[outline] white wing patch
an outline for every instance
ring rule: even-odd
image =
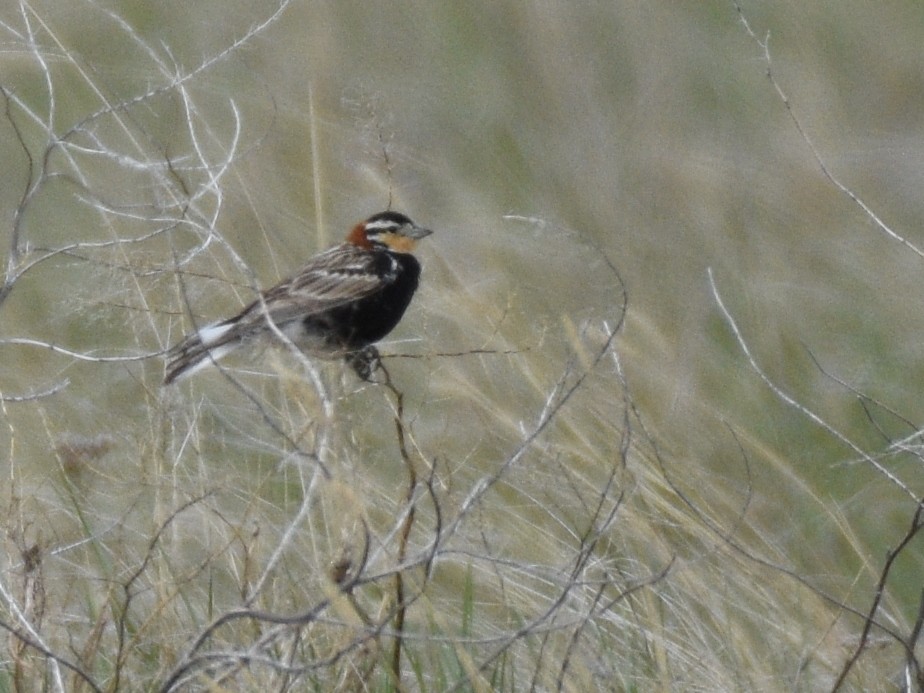
[[[226,324],[218,323],[201,328],[198,333],[199,340],[206,347],[219,341],[235,326],[232,324]]]

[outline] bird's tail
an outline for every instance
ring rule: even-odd
[[[234,332],[235,322],[227,321],[205,327],[187,337],[168,351],[169,361],[164,382],[165,386],[181,378],[191,375],[223,358],[240,344],[240,339]]]

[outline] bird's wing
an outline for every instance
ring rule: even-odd
[[[264,292],[262,298],[244,309],[240,315],[230,320],[246,331],[248,326],[264,325],[267,316],[277,325],[311,316],[372,294],[394,281],[396,266],[391,257],[383,253],[374,253],[347,243],[332,248],[314,257],[296,274]]]

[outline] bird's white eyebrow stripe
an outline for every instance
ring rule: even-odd
[[[365,226],[366,230],[395,229],[400,226],[393,221],[387,220],[375,220],[377,221],[367,222]]]

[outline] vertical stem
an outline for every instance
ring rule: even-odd
[[[392,670],[396,687],[400,688],[401,668],[401,655],[403,644],[403,632],[406,616],[406,608],[403,575],[401,566],[406,559],[409,537],[415,514],[413,501],[418,481],[416,470],[407,451],[403,415],[403,394],[393,386],[389,374],[382,364],[378,365],[385,375],[385,384],[395,397],[395,422],[400,454],[408,470],[408,487],[406,497],[406,502],[408,509],[399,537],[398,558],[398,569],[395,575],[395,587],[396,609],[394,626],[395,638],[392,656]]]

